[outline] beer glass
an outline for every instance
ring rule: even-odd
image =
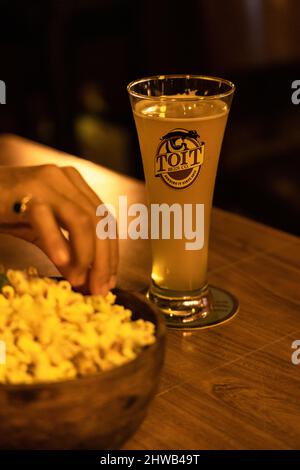
[[[227,120],[235,87],[230,81],[214,77],[190,75],[165,75],[144,78],[131,82],[127,87],[137,130],[142,157],[148,200],[148,206],[151,211],[151,240],[152,262],[151,284],[147,295],[149,299],[157,305],[166,316],[167,324],[176,328],[202,328],[222,322],[232,317],[237,311],[237,300],[223,289],[208,286],[207,277],[207,264],[210,220],[214,185],[220,151]]]

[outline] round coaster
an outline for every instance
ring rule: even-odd
[[[227,291],[214,286],[209,286],[209,290],[212,297],[212,303],[213,307],[209,311],[205,317],[196,314],[186,318],[181,317],[180,322],[178,318],[166,315],[165,314],[165,319],[167,326],[174,329],[187,330],[191,330],[209,328],[228,322],[238,313],[239,307],[238,300],[231,294]]]

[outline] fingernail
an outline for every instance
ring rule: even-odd
[[[108,294],[109,290],[109,285],[108,283],[104,283],[106,284],[102,284],[99,288],[99,291],[100,295],[105,296]]]
[[[85,284],[86,279],[86,275],[85,273],[81,275],[72,276],[70,280],[71,284],[75,286],[81,286]]]
[[[53,260],[55,264],[60,265],[67,265],[70,259],[68,251],[64,249],[59,249],[55,251],[53,255]]]
[[[116,275],[112,275],[109,281],[108,285],[109,289],[112,289],[116,287],[117,280],[117,276]]]

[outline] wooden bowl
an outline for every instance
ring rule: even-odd
[[[100,373],[69,381],[26,385],[0,385],[0,449],[116,449],[135,432],[145,416],[147,408],[157,389],[164,356],[165,336],[165,327],[163,318],[152,305],[145,300],[144,296],[116,290],[117,302],[132,310],[134,319],[141,318],[153,322],[156,326],[156,343],[144,349],[134,361],[110,371]]]

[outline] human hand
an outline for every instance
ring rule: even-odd
[[[18,236],[39,246],[56,266],[63,276],[74,286],[87,286],[91,293],[105,295],[109,289],[115,287],[118,261],[118,245],[117,240],[107,239],[103,240],[96,238],[96,209],[102,202],[97,195],[88,185],[78,171],[72,167],[59,167],[55,165],[42,165],[30,167],[20,167],[4,166],[0,167],[0,184],[2,196],[0,203],[0,232],[8,233]],[[22,214],[15,213],[13,209],[14,203],[21,200],[26,194],[31,196],[26,212]],[[62,229],[66,230],[69,235],[68,239],[64,236]]]

